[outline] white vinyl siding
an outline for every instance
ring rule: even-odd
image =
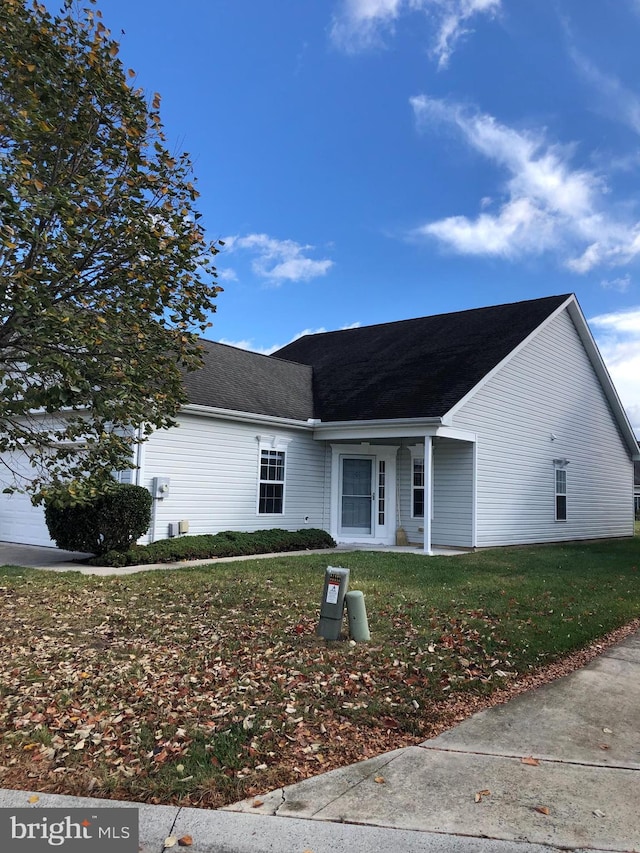
[[[158,539],[167,538],[169,523],[188,519],[190,534],[213,533],[225,530],[249,531],[273,527],[295,530],[307,527],[324,527],[323,513],[325,465],[325,448],[313,440],[310,431],[266,427],[185,413],[179,416],[180,427],[154,432],[145,446],[143,485],[150,487],[154,476],[170,477],[169,496],[155,502],[154,537]],[[286,447],[286,500],[284,515],[261,515],[257,512],[259,442],[267,432],[289,441]]]
[[[432,544],[455,547],[473,547],[473,443],[436,438],[433,442],[433,495]],[[400,521],[411,543],[420,544],[424,543],[424,517],[413,516],[413,459],[424,454],[424,446],[415,446],[415,439],[405,440],[398,454],[398,466],[400,509]]]
[[[406,439],[398,452],[397,461],[398,493],[400,508],[400,525],[405,530],[409,543],[422,544],[424,537],[424,518],[412,517],[413,492],[412,488],[413,470],[413,458]],[[415,446],[415,438],[410,444]],[[420,452],[424,453],[422,447]]]
[[[600,384],[569,315],[565,310],[545,327],[454,415],[454,426],[473,430],[477,435],[477,546],[633,535],[630,491],[632,463]],[[568,459],[567,520],[561,524],[555,522],[555,483],[554,458]]]
[[[432,544],[456,547],[471,547],[473,543],[473,443],[444,439],[435,439],[433,453],[434,460],[433,469],[434,489],[432,531]]]

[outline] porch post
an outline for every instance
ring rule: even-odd
[[[426,434],[424,448],[424,553],[428,555],[432,555],[432,531],[431,529],[433,493],[432,483],[433,471],[432,436]]]

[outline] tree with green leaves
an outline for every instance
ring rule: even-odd
[[[0,0],[0,449],[5,483],[16,458],[29,458],[27,469],[13,470],[10,487],[25,489],[38,501],[63,491],[78,503],[101,492],[112,482],[112,472],[130,468],[133,447],[154,429],[170,427],[183,400],[182,374],[201,365],[197,335],[207,327],[218,291],[213,260],[221,242],[207,242],[195,205],[197,196],[189,155],[169,153],[159,114],[159,95],[148,101],[118,57],[119,48],[93,4],[81,11],[69,0],[55,16],[42,5],[21,0]]]

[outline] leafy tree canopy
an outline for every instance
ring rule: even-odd
[[[23,449],[31,460],[26,479],[12,484],[30,491],[36,501],[56,493],[61,485],[69,485],[72,500],[82,501],[113,483],[110,473],[130,467],[132,448],[155,428],[169,427],[183,399],[181,373],[201,365],[197,335],[206,328],[218,288],[213,260],[220,244],[207,242],[195,206],[197,196],[189,155],[169,152],[159,114],[160,97],[156,94],[149,104],[118,57],[118,47],[94,6],[77,13],[71,0],[54,16],[43,5],[22,0],[0,0],[0,448],[6,466],[10,450]]]

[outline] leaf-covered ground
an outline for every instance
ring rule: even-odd
[[[1,623],[0,696],[0,786],[42,791],[216,807],[391,749],[423,740],[478,709],[571,668],[598,651],[597,640],[640,617],[639,541],[631,540],[587,545],[499,550],[451,558],[426,558],[414,555],[358,553],[341,555],[341,564],[351,569],[351,588],[364,590],[372,636],[371,643],[327,642],[315,635],[327,556],[288,557],[107,578],[0,568]]]

